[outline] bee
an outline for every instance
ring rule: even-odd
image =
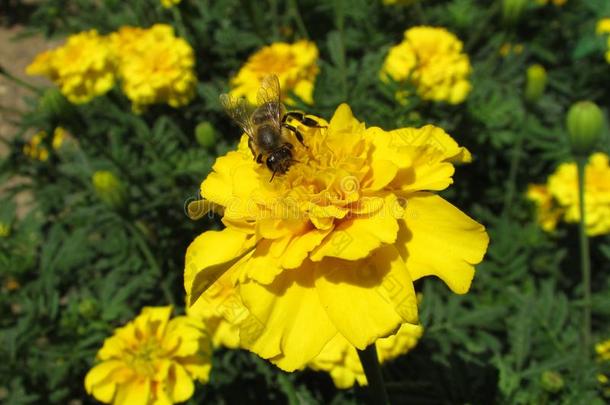
[[[292,142],[294,137],[305,147],[303,136],[299,129],[287,121],[294,119],[308,127],[321,127],[317,121],[298,111],[287,111],[281,100],[281,95],[279,81],[277,75],[268,75],[263,78],[257,94],[257,105],[252,105],[244,98],[235,98],[227,94],[222,94],[219,101],[227,113],[244,131],[249,138],[248,143],[256,162],[260,164],[264,163],[272,173],[271,182],[276,175],[284,175],[292,165],[297,162],[293,157],[294,146]]]

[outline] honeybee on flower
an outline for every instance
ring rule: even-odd
[[[220,97],[220,101],[229,116],[244,130],[248,137],[248,145],[257,163],[264,163],[273,174],[271,180],[277,174],[285,174],[294,162],[293,155],[294,146],[292,142],[294,136],[304,147],[303,133],[288,121],[295,119],[307,127],[319,127],[318,122],[301,112],[293,111],[287,111],[281,100],[281,94],[279,80],[276,75],[270,75],[263,78],[257,99],[257,106],[251,105],[244,97],[236,98],[224,93]]]

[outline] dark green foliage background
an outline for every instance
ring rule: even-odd
[[[232,76],[253,50],[277,40],[291,41],[307,35],[321,48],[314,107],[300,105],[309,112],[329,119],[339,102],[348,101],[359,120],[387,129],[431,123],[441,126],[474,154],[474,163],[456,168],[455,184],[443,195],[486,226],[492,239],[485,261],[479,266],[470,294],[454,296],[440,280],[428,279],[416,283],[424,298],[420,312],[426,335],[414,351],[383,367],[392,403],[439,404],[585,404],[605,403],[595,375],[606,366],[584,358],[578,351],[581,313],[579,257],[576,226],[563,225],[553,234],[544,233],[535,223],[532,207],[522,196],[528,182],[543,182],[559,162],[570,159],[564,126],[564,111],[578,99],[594,99],[606,112],[610,104],[610,66],[604,61],[605,42],[594,34],[597,19],[610,16],[610,3],[604,0],[571,0],[563,7],[528,5],[520,22],[514,28],[501,25],[501,1],[469,0],[423,0],[418,7],[390,7],[368,0],[318,1],[183,1],[177,9],[163,10],[157,0],[49,0],[24,10],[19,1],[4,3],[27,23],[28,30],[58,37],[94,27],[105,34],[125,25],[149,26],[156,22],[170,23],[195,49],[199,82],[195,101],[180,110],[158,105],[140,116],[131,113],[129,102],[118,88],[86,105],[72,107],[59,114],[50,112],[33,91],[27,114],[17,118],[20,130],[9,144],[11,154],[0,162],[0,178],[3,184],[15,176],[22,178],[2,195],[0,221],[11,224],[11,236],[0,239],[0,282],[15,278],[22,287],[0,294],[0,401],[11,404],[90,403],[81,382],[104,338],[116,327],[133,318],[144,305],[174,304],[179,314],[183,309],[182,269],[185,249],[197,233],[220,226],[217,217],[193,222],[184,213],[184,202],[196,198],[199,183],[209,172],[215,157],[235,146],[239,132],[223,113],[217,101]],[[395,86],[379,83],[378,72],[389,47],[400,41],[405,28],[424,24],[446,27],[462,40],[473,65],[473,90],[466,102],[457,106],[414,101],[402,107],[393,100]],[[215,353],[211,383],[198,389],[190,403],[359,403],[367,396],[363,389],[337,391],[328,376],[310,371],[288,374],[247,352],[222,350]],[[593,273],[593,325],[595,342],[610,338],[610,237],[591,238]],[[42,129],[50,131],[57,125],[65,126],[76,140],[44,163],[27,159],[20,151],[27,134]],[[114,171],[127,186],[128,202],[123,210],[112,210],[96,198],[91,182],[92,172],[102,169]],[[526,106],[522,96],[526,67],[535,62],[546,66],[549,78],[546,94],[535,106]],[[508,216],[501,217],[511,151],[519,134],[524,135],[524,150],[517,178],[517,195]],[[196,143],[193,129],[201,121],[210,121],[217,129],[217,143],[208,149]],[[16,219],[15,194],[30,191],[34,200],[25,217]],[[566,384],[555,393],[545,389],[540,378],[545,371],[557,372]],[[523,54],[501,57],[497,51],[504,42],[525,44]],[[608,153],[607,132],[598,149]]]

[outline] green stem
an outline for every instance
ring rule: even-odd
[[[386,391],[374,342],[363,350],[357,350],[366,377],[368,382],[370,398],[370,403],[376,405],[385,405],[389,404],[388,396]]]
[[[15,76],[9,72],[2,66],[0,64],[0,75],[1,75],[5,77],[9,80],[22,87],[37,93],[42,93],[42,90],[19,78]]]
[[[583,310],[582,333],[582,351],[584,356],[588,358],[591,338],[591,271],[590,260],[589,241],[586,232],[585,194],[585,169],[587,161],[587,157],[577,157],[578,181],[579,205],[580,218],[579,225],[579,231],[583,293],[583,297],[584,305]]]
[[[525,130],[521,129],[517,134],[517,138],[512,151],[506,192],[503,205],[502,216],[505,217],[509,214],[512,207],[516,186],[516,180],[522,154],[524,135]],[[522,127],[524,128],[528,118],[528,107],[526,107]]]
[[[304,37],[302,38],[308,39],[309,35],[305,25],[298,8],[297,1],[295,0],[290,0],[289,6],[290,12],[290,13],[294,19],[299,30],[301,35]]]

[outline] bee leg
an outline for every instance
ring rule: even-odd
[[[282,125],[293,132],[300,143],[307,148],[307,147],[304,143],[303,136],[299,130],[295,127],[289,124],[285,123]]]
[[[257,157],[256,158],[256,162],[260,164],[262,163],[262,153],[259,153]]]
[[[302,124],[309,127],[320,128],[324,128],[327,126],[322,126],[315,120],[306,116],[305,113],[298,111],[292,111],[286,113],[282,119],[283,124],[289,118],[287,117],[294,118]]]

